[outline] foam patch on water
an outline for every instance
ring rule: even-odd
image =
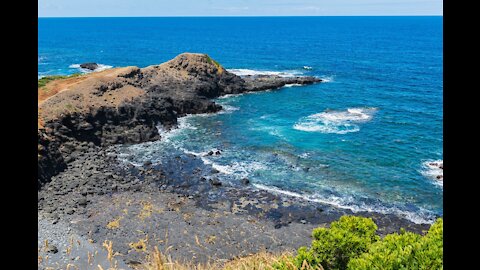
[[[70,68],[74,68],[79,70],[80,72],[85,73],[97,72],[112,68],[114,67],[110,65],[98,64],[98,67],[94,70],[85,69],[80,67],[80,64],[73,64],[68,67]]]
[[[376,112],[377,108],[349,108],[344,111],[327,111],[301,118],[298,122],[294,124],[293,128],[297,130],[308,132],[332,133],[339,134],[344,134],[353,132],[357,132],[361,129],[358,124],[369,121],[373,118],[373,114]]]
[[[246,94],[248,93],[241,93],[237,94],[228,94],[215,98],[219,100],[224,99],[228,99],[238,97]]]
[[[268,133],[269,135],[283,139],[287,139],[282,133],[281,129],[279,127],[268,125],[264,125],[260,126],[256,126],[250,127],[247,129],[254,131],[259,131]],[[263,119],[265,119],[264,117]]]
[[[222,110],[216,113],[219,114],[226,114],[231,113],[240,109],[241,108],[236,107],[226,104],[221,104],[222,108]]]
[[[199,116],[197,115],[188,115],[183,117],[178,118],[176,127],[169,130],[165,129],[162,124],[158,125],[157,124],[157,129],[161,138],[161,141],[170,142],[172,138],[182,133],[187,130],[195,130],[198,128],[194,126],[189,122],[189,118],[193,117],[194,116]]]
[[[398,207],[389,207],[380,203],[376,204],[367,204],[358,200],[358,198],[354,198],[350,196],[340,197],[333,195],[328,196],[316,194],[304,194],[281,189],[277,187],[253,183],[256,188],[268,191],[274,193],[294,197],[313,202],[331,205],[338,208],[350,210],[355,213],[362,212],[372,212],[384,214],[393,214],[404,218],[416,224],[432,224],[435,220],[435,215],[431,212],[423,208],[419,208],[414,211],[403,210]]]
[[[307,70],[311,70],[314,68],[310,66],[303,66],[303,69]]]
[[[226,70],[238,76],[245,76],[270,75],[274,75],[282,77],[293,77],[298,76],[303,74],[302,72],[294,70],[280,71],[272,71],[245,69],[228,69]]]
[[[334,82],[334,76],[321,76],[320,78],[322,81],[322,83]]]
[[[433,179],[435,184],[440,186],[443,187],[443,160],[427,160],[429,161],[424,161],[422,164],[422,169],[421,173],[430,179]]]
[[[294,83],[295,84],[287,84],[282,87],[288,87],[286,88],[293,87],[304,86],[302,84],[298,84]]]

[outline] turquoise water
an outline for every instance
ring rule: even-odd
[[[221,114],[189,116],[180,120],[179,129],[167,134],[165,141],[130,148],[131,159],[156,158],[142,153],[157,148],[172,147],[202,156],[205,163],[211,163],[229,179],[248,177],[255,186],[359,211],[364,210],[398,214],[416,222],[430,222],[435,216],[443,215],[443,186],[430,175],[425,162],[443,159],[443,70],[442,17],[282,17],[268,18],[254,17],[250,18],[101,18],[79,19],[39,19],[39,76],[80,72],[76,64],[92,61],[103,64],[105,69],[111,66],[137,65],[141,67],[166,61],[185,51],[206,53],[236,74],[278,73],[283,76],[310,75],[325,78],[324,83],[307,86],[285,87],[276,91],[223,97],[216,101],[226,108]],[[223,154],[203,158],[203,153],[219,148]]]

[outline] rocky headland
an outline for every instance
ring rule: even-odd
[[[227,71],[207,55],[203,54],[184,53],[165,63],[144,68],[132,67],[117,68],[63,80],[53,81],[39,90],[39,120],[38,137],[39,149],[38,174],[39,186],[48,181],[50,177],[65,169],[68,162],[76,158],[77,153],[89,149],[81,145],[93,145],[103,147],[116,144],[137,143],[161,139],[156,126],[161,125],[170,128],[176,124],[177,118],[189,114],[217,112],[223,108],[209,99],[228,94],[233,94],[279,88],[288,84],[309,84],[322,81],[313,77],[295,77],[261,76],[242,78]]]
[[[158,129],[160,125],[167,129],[175,128],[178,118],[188,114],[214,113],[223,109],[211,99],[224,95],[277,89],[289,84],[309,84],[321,82],[317,77],[283,77],[268,75],[240,77],[227,71],[218,63],[205,54],[184,53],[165,63],[144,68],[132,67],[116,68],[75,77],[50,81],[39,89],[38,118],[38,162],[39,268],[53,267],[64,268],[70,263],[83,269],[101,264],[106,270],[113,261],[106,259],[112,249],[119,267],[136,267],[154,246],[178,260],[205,262],[210,260],[221,261],[262,251],[278,252],[295,249],[309,243],[312,229],[319,226],[327,226],[330,222],[351,211],[270,193],[250,187],[248,178],[236,183],[224,183],[216,176],[219,172],[207,165],[197,156],[180,152],[158,153],[162,158],[161,164],[146,163],[141,166],[126,165],[118,161],[118,147],[162,139]],[[428,227],[394,216],[369,213],[356,213],[374,218],[382,233],[397,231],[402,227],[412,231],[420,232]]]

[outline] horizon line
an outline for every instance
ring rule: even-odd
[[[224,18],[255,17],[443,17],[443,14],[424,14],[426,15],[418,14],[410,14],[400,15],[395,15],[185,15],[147,16],[38,16],[37,19],[44,18],[105,18],[210,18],[214,17],[219,18]]]

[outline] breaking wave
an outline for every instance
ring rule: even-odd
[[[415,209],[412,211],[392,205],[387,205],[381,202],[373,203],[372,202],[366,203],[367,200],[371,201],[371,199],[349,196],[341,197],[333,195],[325,196],[327,195],[313,194],[304,194],[281,189],[277,187],[254,183],[253,186],[259,189],[265,190],[274,193],[298,198],[309,201],[331,205],[338,208],[347,209],[355,213],[360,212],[372,212],[384,214],[393,214],[404,218],[418,224],[431,224],[435,221],[436,217],[431,211],[421,208]]]
[[[308,132],[332,133],[339,134],[344,134],[353,132],[357,132],[360,130],[359,123],[366,122],[372,119],[377,109],[375,108],[350,108],[344,111],[327,111],[315,114],[302,118],[294,124],[293,128],[297,130]]]

